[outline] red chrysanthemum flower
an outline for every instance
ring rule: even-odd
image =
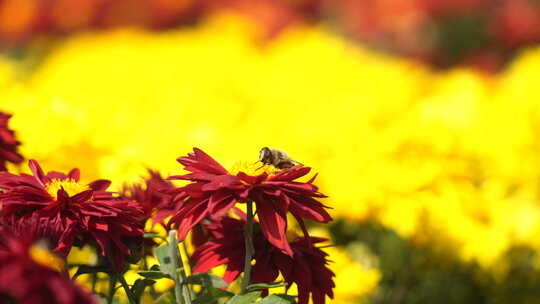
[[[289,256],[273,245],[258,230],[253,236],[253,243],[255,251],[254,258],[256,262],[251,272],[252,283],[270,283],[275,281],[280,273],[289,286],[294,283],[298,286],[298,304],[305,304],[309,302],[310,294],[314,304],[324,304],[327,296],[333,299],[333,289],[335,285],[333,281],[334,274],[328,267],[328,255],[319,248],[315,247],[314,244],[326,241],[322,238],[305,237],[299,238],[289,244],[294,254]],[[229,283],[233,281],[242,273],[245,255],[244,236],[245,219],[223,218],[204,227],[211,233],[213,239],[198,247],[192,256],[195,265],[193,269],[194,273],[207,271],[217,266],[226,265],[224,280]]]
[[[52,247],[52,244],[57,244],[60,236],[56,231],[52,230],[54,227],[48,223],[47,219],[41,218],[35,214],[21,219],[13,215],[11,216],[0,217],[0,235],[10,235],[15,237],[19,237],[33,241],[38,240],[47,244],[48,247]]]
[[[135,201],[140,203],[144,211],[145,219],[153,218],[154,223],[160,222],[165,218],[172,215],[175,211],[171,201],[171,195],[166,192],[176,187],[169,181],[163,178],[159,172],[148,169],[149,177],[144,180],[144,183],[128,185],[123,187],[121,193],[124,198]]]
[[[325,209],[327,207],[316,199],[325,197],[313,183],[313,178],[307,182],[300,182],[296,180],[310,173],[310,167],[298,166],[280,171],[268,172],[264,170],[254,175],[250,175],[241,171],[233,175],[208,155],[199,149],[194,148],[194,153],[190,153],[187,157],[181,157],[177,160],[191,173],[184,175],[172,176],[168,179],[187,180],[192,182],[187,185],[176,189],[172,192],[175,196],[174,200],[179,203],[177,211],[170,221],[177,226],[180,241],[184,239],[188,231],[204,218],[222,215],[238,202],[254,201],[256,208],[256,212],[264,235],[270,243],[279,248],[289,255],[293,254],[285,235],[287,227],[287,214],[291,213],[303,227],[303,218],[320,222],[328,222],[332,219]]]
[[[95,241],[101,250],[101,254],[105,256],[108,249],[114,254],[116,266],[122,267],[125,256],[132,253],[126,244],[130,241],[142,241],[143,228],[142,223],[143,211],[137,203],[115,197],[112,192],[105,191],[111,183],[106,180],[97,180],[87,185],[79,182],[79,169],[72,169],[67,175],[57,172],[44,173],[36,161],[30,160],[29,165],[33,175],[23,174],[17,175],[6,172],[0,172],[0,204],[2,208],[1,217],[6,219],[13,218],[19,221],[28,221],[34,217],[38,218],[41,225],[45,225],[52,235],[52,239],[56,240],[54,251],[64,255],[68,253],[76,239],[84,243],[91,241]]]
[[[0,231],[0,303],[45,304],[51,303],[66,304],[79,303],[84,304],[97,303],[93,296],[84,291],[62,273],[65,269],[62,259],[55,256],[39,245],[35,244],[28,233],[24,234],[18,233],[4,226]]]
[[[325,238],[303,237],[299,237],[290,244],[294,254],[292,259],[274,247],[267,243],[265,248],[255,252],[255,257],[256,263],[252,270],[252,277],[255,282],[272,282],[276,280],[279,270],[287,284],[296,283],[298,287],[298,304],[308,304],[310,295],[314,304],[324,304],[326,297],[333,298],[333,289],[336,285],[333,281],[334,274],[328,267],[328,254],[313,245],[319,243],[327,241]]]
[[[0,113],[0,171],[6,171],[6,163],[9,162],[17,164],[22,162],[23,158],[17,151],[20,142],[16,140],[15,136],[13,131],[8,128],[8,122],[11,116],[11,115],[1,112]]]

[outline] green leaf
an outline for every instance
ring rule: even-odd
[[[227,299],[232,298],[235,294],[228,291],[217,288],[211,287],[207,287],[202,290],[195,299],[194,295],[191,296],[196,300],[192,300],[192,304],[199,304],[222,303],[226,303]]]
[[[205,287],[209,287],[224,288],[228,287],[228,285],[222,278],[206,273],[199,273],[191,275],[187,279],[187,283],[189,284],[202,285]]]
[[[248,304],[255,303],[256,300],[260,297],[261,293],[260,291],[252,291],[254,292],[249,292],[245,294],[240,295],[236,295],[227,302],[227,304]]]
[[[171,277],[174,278],[176,274],[176,269],[174,261],[174,257],[171,257],[170,252],[169,245],[163,245],[155,249],[155,251],[156,255],[160,264],[160,268],[162,272],[167,274]]]
[[[177,301],[187,303],[191,302],[191,294],[185,281],[186,277],[181,257],[178,246],[178,242],[176,237],[177,231],[172,229],[168,234],[169,238],[168,244],[156,248],[155,252],[160,264],[160,269],[171,277],[175,281],[174,290],[174,294]]]
[[[261,301],[257,303],[260,304],[286,304],[297,303],[295,302],[295,298],[294,296],[286,295],[280,294],[282,295],[274,294],[266,297]]]
[[[160,271],[141,271],[137,273],[145,278],[152,279],[156,279],[167,278],[171,279],[173,278],[169,275]]]
[[[137,279],[131,288],[131,290],[137,301],[138,303],[146,287],[149,286],[153,285],[156,281],[148,279]]]
[[[234,293],[224,290],[217,288],[207,288],[214,297],[215,298],[226,298],[224,297],[230,298],[234,296]]]
[[[176,304],[176,302],[174,298],[171,293],[165,293],[160,296],[154,301],[154,304]]]
[[[149,233],[144,233],[143,236],[145,238],[158,238],[166,241],[167,239],[163,236],[160,235],[156,233],[151,232]]]
[[[210,294],[203,294],[199,296],[196,299],[192,300],[192,304],[213,304],[217,303],[217,300]]]
[[[287,283],[285,282],[277,282],[273,283],[264,283],[252,284],[247,287],[247,291],[261,290],[273,288],[282,287],[287,285]]]
[[[74,274],[73,278],[75,278],[79,276],[79,275],[93,273],[103,272],[104,273],[108,273],[110,272],[110,268],[105,266],[94,266],[83,265],[79,266],[76,273]]]

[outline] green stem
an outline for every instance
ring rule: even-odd
[[[95,272],[93,273],[92,274],[92,293],[95,293],[96,291],[97,277],[97,273]]]
[[[119,275],[118,277],[122,286],[126,293],[130,304],[137,304],[137,302],[136,298],[131,291],[123,275]]]
[[[191,304],[191,295],[187,285],[187,277],[185,273],[184,266],[181,254],[178,245],[178,241],[176,237],[177,231],[172,229],[169,233],[169,244],[170,256],[173,257],[174,268],[176,269],[176,274],[174,275],[175,285],[174,289],[175,293],[175,297],[178,302],[182,304]]]
[[[112,304],[113,302],[114,295],[116,290],[116,283],[117,281],[115,273],[110,272],[112,273],[109,274],[109,287],[107,301],[108,304]]]
[[[128,298],[130,304],[137,304],[137,302],[136,298],[131,291],[123,275],[124,274],[119,273],[116,269],[114,261],[114,257],[112,255],[110,250],[108,250],[107,253],[107,257],[109,261],[109,263],[111,267],[111,271],[110,275],[112,279],[114,276],[114,283],[113,288],[114,290],[114,285],[116,284],[116,280],[119,280]],[[113,295],[114,295],[114,291],[113,291]]]
[[[254,216],[253,211],[253,202],[249,200],[246,204],[247,218],[245,228],[245,249],[244,272],[244,277],[241,288],[241,295],[247,292],[247,288],[250,284],[251,276],[251,262],[254,254],[253,241],[253,220]]]
[[[193,267],[194,266],[192,261],[191,261],[185,241],[181,243],[182,247],[182,249],[186,257],[187,263],[189,267],[189,272],[191,275],[191,271]]]
[[[150,292],[152,299],[156,299],[158,295],[157,294],[154,284],[153,284],[149,286],[150,290]],[[147,258],[146,254],[144,254],[145,251],[143,250],[143,269],[145,270],[149,270]]]

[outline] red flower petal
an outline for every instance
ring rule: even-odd
[[[225,188],[243,188],[242,185],[239,180],[235,176],[227,175],[218,175],[213,178],[210,182],[203,185],[201,189],[201,190],[205,192],[210,191],[214,191]]]
[[[88,190],[81,192],[71,197],[71,201],[78,203],[83,203],[91,199],[93,195],[93,191],[91,190]]]
[[[287,226],[286,215],[280,208],[276,208],[274,204],[280,204],[277,202],[259,202],[257,205],[257,212],[262,232],[268,241],[275,246],[280,249],[285,253],[292,257],[293,253],[290,247],[285,234]]]
[[[74,180],[74,181],[79,182],[80,178],[80,170],[78,168],[74,168],[68,173],[67,177]]]
[[[207,206],[208,198],[200,199],[195,199],[191,198],[184,202],[183,203],[178,213],[171,218],[171,222],[177,223],[178,235],[178,240],[183,241],[189,231],[207,215],[208,211]]]
[[[44,185],[50,182],[50,180],[44,173],[38,162],[32,159],[30,160],[29,161],[29,167],[32,172],[34,176],[43,187]]]
[[[310,167],[299,166],[295,166],[288,169],[280,171],[275,175],[269,178],[269,181],[290,181],[296,179],[305,175],[309,173],[311,169]]]
[[[108,180],[103,180],[97,180],[93,182],[88,185],[90,189],[91,189],[94,191],[105,191],[111,184],[112,183]]]
[[[209,212],[213,215],[220,216],[233,207],[236,202],[236,198],[229,193],[224,191],[215,194],[210,197],[208,204]]]
[[[17,164],[23,161],[23,157],[17,151],[18,147],[20,143],[15,137],[15,132],[8,128],[8,121],[11,117],[11,115],[1,112],[0,113],[0,171],[7,171],[6,164],[8,162]]]
[[[325,206],[316,200],[308,197],[301,197],[297,196],[290,199],[291,203],[289,206],[289,211],[294,215],[301,218],[310,219],[318,222],[325,223],[332,221],[332,218],[329,214],[325,209]]]
[[[228,174],[228,171],[207,154],[201,150],[197,148],[193,148],[194,153],[190,153],[187,157],[181,157],[176,160],[185,166],[187,171],[196,172],[202,171],[211,173],[219,175]]]
[[[268,178],[268,174],[265,172],[262,173],[262,174],[255,176],[248,175],[243,172],[239,172],[237,175],[237,177],[241,179],[243,181],[249,184],[258,184],[262,182]]]

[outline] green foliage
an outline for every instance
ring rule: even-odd
[[[247,287],[247,291],[264,290],[272,288],[276,288],[285,286],[288,284],[285,282],[275,282],[273,283],[264,283],[252,284]]]
[[[173,279],[176,274],[176,269],[174,261],[174,257],[170,255],[170,249],[168,244],[166,244],[156,248],[155,253],[158,260],[160,264],[160,269],[164,272],[161,272]]]
[[[440,62],[445,65],[454,64],[460,60],[477,51],[485,48],[494,42],[490,40],[488,24],[488,20],[482,16],[458,15],[453,15],[442,19],[441,17],[436,37],[437,43],[440,49],[438,50],[444,62]]]
[[[295,303],[295,298],[294,296],[284,295],[270,295],[265,298],[261,301],[257,303],[262,304],[286,304]]]
[[[168,274],[164,273],[160,271],[141,271],[137,273],[145,278],[152,279],[158,279],[165,278],[174,279]]]
[[[248,304],[255,303],[256,300],[260,297],[261,293],[260,291],[252,291],[254,292],[249,292],[245,294],[242,294],[236,295],[230,299],[230,301],[226,303],[228,304]]]
[[[146,288],[147,287],[153,285],[156,281],[149,279],[137,279],[134,283],[131,288],[131,291],[135,297],[136,301],[139,303],[142,296]]]
[[[501,270],[486,269],[473,262],[466,262],[457,256],[451,248],[441,248],[440,242],[426,241],[419,244],[403,238],[393,231],[375,222],[356,223],[337,221],[331,228],[332,237],[337,245],[350,248],[352,244],[360,242],[366,246],[377,261],[376,267],[381,271],[382,275],[377,291],[367,301],[373,304],[400,303],[410,304],[433,303],[443,304],[466,303],[482,304],[531,303],[540,303],[540,271],[535,263],[540,257],[535,249],[526,246],[512,246],[496,264]]]
[[[148,239],[156,238],[166,241],[166,238],[165,238],[157,233],[152,232],[150,233],[144,233],[143,236],[145,238],[150,238]]]
[[[208,273],[199,273],[191,275],[187,279],[187,283],[189,284],[202,285],[209,287],[221,288],[225,288],[229,286],[222,278],[213,275]]]
[[[73,277],[75,278],[79,276],[80,275],[85,274],[100,273],[98,272],[105,273],[110,273],[110,268],[106,266],[97,265],[97,266],[84,265],[80,265],[77,270]]]

